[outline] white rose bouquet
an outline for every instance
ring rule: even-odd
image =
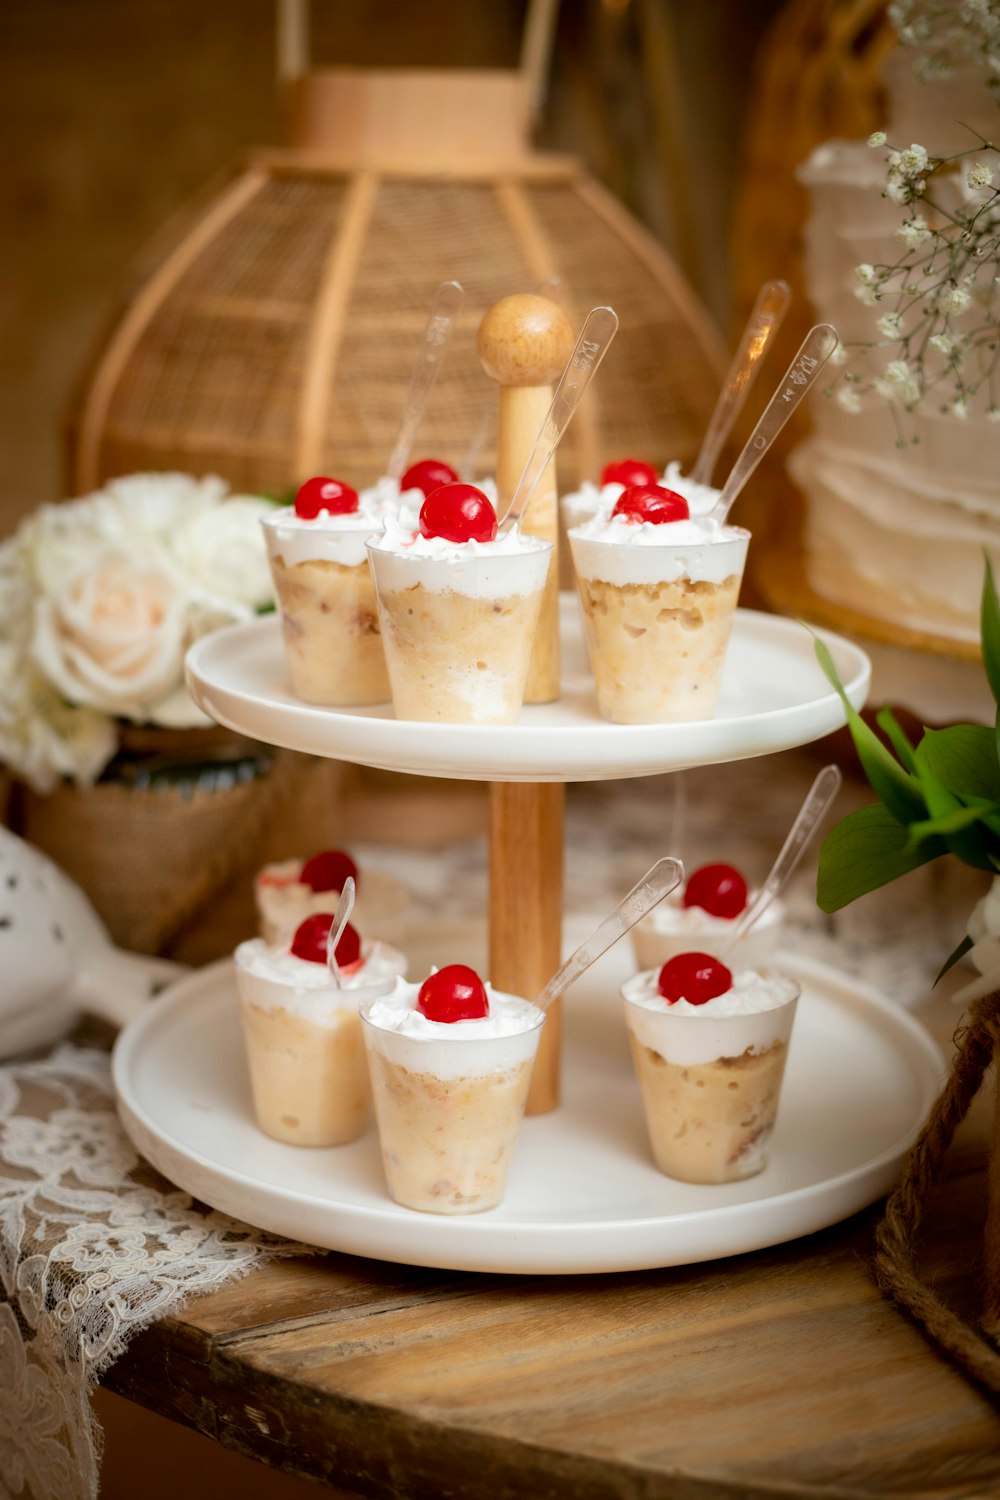
[[[0,547],[0,760],[38,792],[49,792],[63,776],[87,785],[96,780],[116,752],[119,720],[177,728],[207,725],[182,682],[184,653],[193,640],[219,625],[246,620],[274,604],[259,518],[272,507],[265,498],[231,495],[222,479],[146,473],[112,480],[104,489],[83,499],[39,508]]]

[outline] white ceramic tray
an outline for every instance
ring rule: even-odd
[[[374,1129],[352,1146],[326,1150],[288,1147],[266,1137],[254,1124],[230,963],[224,961],[179,982],[121,1034],[114,1053],[114,1074],[123,1124],[136,1145],[168,1178],[214,1207],[262,1228],[331,1249],[410,1264],[461,1270],[540,1274],[624,1271],[730,1256],[805,1235],[843,1219],[886,1193],[941,1084],[944,1069],[936,1048],[916,1021],[870,992],[814,961],[788,960],[783,966],[804,983],[769,1167],[745,1183],[714,1187],[685,1185],[665,1178],[651,1165],[616,986],[631,971],[625,944],[607,954],[567,996],[563,1104],[554,1114],[525,1120],[506,1198],[500,1207],[479,1216],[447,1218],[398,1209],[386,1196]],[[439,943],[438,961],[475,960],[474,947],[462,934]]]
[[[600,720],[582,638],[582,624],[575,595],[561,598],[564,663],[562,697],[556,704],[524,708],[516,725],[496,726],[432,724],[396,721],[390,705],[349,711],[312,707],[293,697],[288,686],[279,620],[274,616],[217,631],[197,642],[187,655],[187,680],[196,702],[218,723],[268,743],[388,770],[452,778],[503,781],[578,781],[632,777],[762,755],[810,742],[842,726],[844,709],[817,665],[810,633],[796,621],[752,611],[738,610],[715,718],[686,724],[622,726]],[[866,698],[870,676],[869,660],[856,645],[823,631],[852,703],[859,708]]]

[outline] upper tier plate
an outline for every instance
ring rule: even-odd
[[[726,662],[716,718],[684,724],[621,726],[601,720],[583,645],[581,620],[575,596],[561,598],[561,623],[564,659],[562,697],[557,703],[524,708],[517,724],[498,726],[437,724],[396,720],[389,704],[373,708],[337,710],[310,706],[295,698],[289,690],[279,620],[274,616],[217,631],[194,644],[187,656],[187,681],[195,701],[220,724],[264,742],[386,770],[463,779],[502,781],[580,781],[633,777],[767,754],[812,741],[844,725],[845,711],[817,665],[810,634],[799,622],[739,609]],[[871,667],[863,651],[842,638],[823,632],[851,702],[860,708],[868,691]]]

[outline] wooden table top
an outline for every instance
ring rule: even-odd
[[[479,1275],[417,1269],[337,1255],[276,1263],[189,1306],[138,1336],[104,1381],[108,1387],[277,1468],[321,1480],[350,1496],[483,1500],[568,1496],[576,1500],[714,1500],[723,1497],[976,1497],[1000,1495],[1000,1419],[995,1405],[949,1364],[873,1287],[866,1269],[878,1208],[831,1229],[774,1249],[699,1265],[627,1274],[556,1278]],[[927,1270],[952,1303],[972,1316],[984,1205],[988,1106],[984,1098],[961,1132],[927,1240]],[[919,1012],[945,1047],[956,1023],[956,1010],[941,996]]]

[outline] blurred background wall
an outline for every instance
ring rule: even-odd
[[[0,8],[0,128],[6,148],[0,158],[0,536],[32,505],[64,495],[62,428],[74,382],[114,308],[129,262],[180,206],[250,146],[282,141],[282,119],[274,81],[273,0],[6,0]],[[723,329],[729,318],[728,233],[740,158],[752,53],[780,0],[562,0],[547,101],[538,138],[542,148],[573,152],[644,221],[670,250]],[[330,64],[512,66],[517,58],[525,0],[313,0],[313,59]]]

